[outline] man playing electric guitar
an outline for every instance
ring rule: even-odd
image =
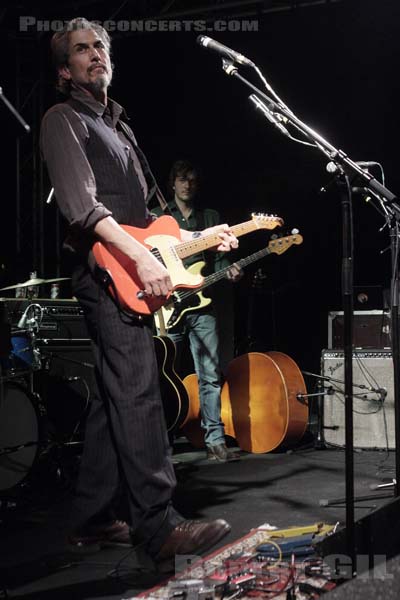
[[[149,298],[167,297],[173,287],[169,271],[148,248],[126,232],[125,226],[147,231],[151,220],[146,204],[158,189],[144,155],[125,121],[123,108],[108,97],[108,88],[112,80],[111,43],[107,31],[97,23],[79,17],[69,22],[52,36],[52,52],[57,71],[57,86],[67,99],[47,111],[41,126],[41,148],[59,207],[69,226],[68,246],[73,255],[72,291],[82,306],[92,343],[96,381],[90,412],[86,421],[85,442],[71,515],[69,542],[72,549],[95,548],[111,545],[140,545],[150,556],[159,570],[173,570],[176,554],[199,554],[218,542],[231,529],[224,520],[202,521],[184,519],[171,504],[175,481],[160,394],[152,333],[152,322],[123,310],[107,281],[92,264],[92,247],[98,244],[114,250],[136,273],[141,292]],[[226,225],[223,231],[205,232],[219,235],[218,250],[228,250],[239,244]],[[117,519],[115,504],[120,491],[124,491],[129,511],[129,523]],[[190,232],[182,232],[182,243],[192,239]]]
[[[176,367],[179,374],[185,347],[185,342],[189,342],[190,348],[199,382],[199,391],[201,411],[202,427],[205,431],[205,441],[207,448],[207,459],[222,462],[239,459],[238,455],[230,451],[226,448],[224,427],[221,421],[221,377],[218,328],[215,312],[212,303],[201,309],[188,311],[168,333],[176,344],[177,354]],[[190,162],[181,160],[173,164],[169,178],[169,186],[175,197],[168,204],[170,213],[176,220],[182,229],[195,232],[219,224],[219,215],[215,210],[196,206],[195,201],[198,188],[198,171]],[[219,253],[205,252],[190,257],[184,261],[185,268],[200,260],[205,261],[208,274],[225,267],[230,263]],[[242,272],[233,265],[228,271],[228,278],[234,280],[240,278]],[[153,212],[161,215],[161,210],[156,208]]]

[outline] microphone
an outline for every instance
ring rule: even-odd
[[[39,323],[37,322],[37,318],[35,313],[36,307],[41,314],[42,310],[41,306],[37,304],[29,304],[25,310],[17,324],[17,328],[24,329],[27,325],[29,329],[34,326],[36,327],[38,332],[39,327]],[[30,311],[33,313],[30,315]]]
[[[379,162],[369,161],[356,161],[356,164],[362,168],[368,168],[374,166],[379,166]],[[338,166],[335,162],[331,161],[326,166],[326,168],[327,172],[332,174],[337,172],[339,171],[339,167]]]
[[[28,315],[29,311],[31,305],[27,305],[29,306],[26,308],[17,324],[17,326],[19,329],[23,329],[26,325],[28,319]]]
[[[264,114],[269,121],[273,124],[286,136],[291,137],[290,133],[286,128],[280,121],[282,117],[276,113],[273,113],[254,93],[248,97],[256,107],[258,109]]]
[[[253,62],[238,52],[218,42],[207,36],[199,35],[197,38],[197,43],[218,53],[224,57],[229,59],[234,62],[248,66],[255,66]]]

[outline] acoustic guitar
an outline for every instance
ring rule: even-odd
[[[226,378],[221,395],[221,417],[225,427],[225,433],[235,439],[242,450],[253,453],[266,453],[283,446],[291,446],[300,440],[304,433],[308,422],[308,403],[298,399],[298,395],[306,395],[307,393],[303,377],[296,363],[284,353],[272,351],[265,353],[252,352],[235,358],[228,366]],[[189,396],[189,411],[182,427],[184,433],[195,447],[202,447],[204,443],[204,436],[200,426],[200,406],[197,379],[197,375],[189,375],[183,380]]]
[[[147,228],[139,228],[125,225],[121,225],[125,232],[152,252],[154,256],[164,264],[168,271],[173,285],[173,291],[180,287],[189,288],[199,287],[203,282],[204,278],[199,274],[193,274],[186,270],[183,264],[182,259],[219,245],[221,240],[217,232],[182,242],[178,223],[173,217],[164,215],[155,220]],[[120,305],[124,310],[145,315],[152,314],[162,306],[168,299],[172,292],[166,297],[148,296],[144,293],[142,284],[138,276],[135,263],[124,254],[110,244],[100,242],[96,242],[92,248],[96,264],[111,276],[110,293],[118,300]],[[251,220],[231,227],[232,232],[238,237],[259,229],[272,229],[283,224],[282,218],[273,216],[253,214]]]
[[[160,389],[167,430],[171,434],[175,433],[182,425],[187,416],[189,408],[189,398],[185,387],[182,381],[177,374],[174,367],[176,351],[174,342],[167,336],[153,336],[159,372],[159,377]]]
[[[168,433],[173,434],[180,428],[187,417],[189,406],[189,398],[185,386],[175,370],[176,347],[172,339],[166,335],[165,325],[162,314],[159,314],[159,325],[160,335],[153,337],[158,367],[160,389],[165,419]]]
[[[167,331],[177,325],[181,318],[186,312],[203,308],[211,303],[211,298],[204,296],[201,292],[211,285],[219,281],[225,277],[231,267],[230,265],[206,277],[200,287],[193,289],[175,291],[166,303],[155,315],[156,328],[160,328],[158,314],[162,315],[165,325]],[[244,268],[253,263],[272,253],[279,255],[283,253],[294,244],[298,245],[302,243],[303,239],[301,235],[297,233],[289,236],[276,238],[270,241],[267,247],[254,253],[247,257],[235,262],[240,268]],[[188,267],[189,272],[195,274],[200,274],[205,265],[205,261],[199,261]]]

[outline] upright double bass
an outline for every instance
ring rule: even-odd
[[[266,453],[282,446],[290,446],[300,440],[306,429],[308,418],[308,404],[303,398],[307,393],[303,377],[296,363],[286,354],[274,351],[265,353],[253,352],[237,357],[229,364],[221,395],[221,415],[226,435],[235,438],[241,449],[253,453]],[[183,380],[190,399],[190,406],[187,418],[183,424],[183,431],[193,445],[200,447],[205,444],[199,418],[200,408],[198,394],[197,375],[190,375]]]

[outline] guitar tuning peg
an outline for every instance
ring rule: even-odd
[[[299,230],[297,228],[293,228],[291,231],[291,234],[294,235],[299,234]]]

